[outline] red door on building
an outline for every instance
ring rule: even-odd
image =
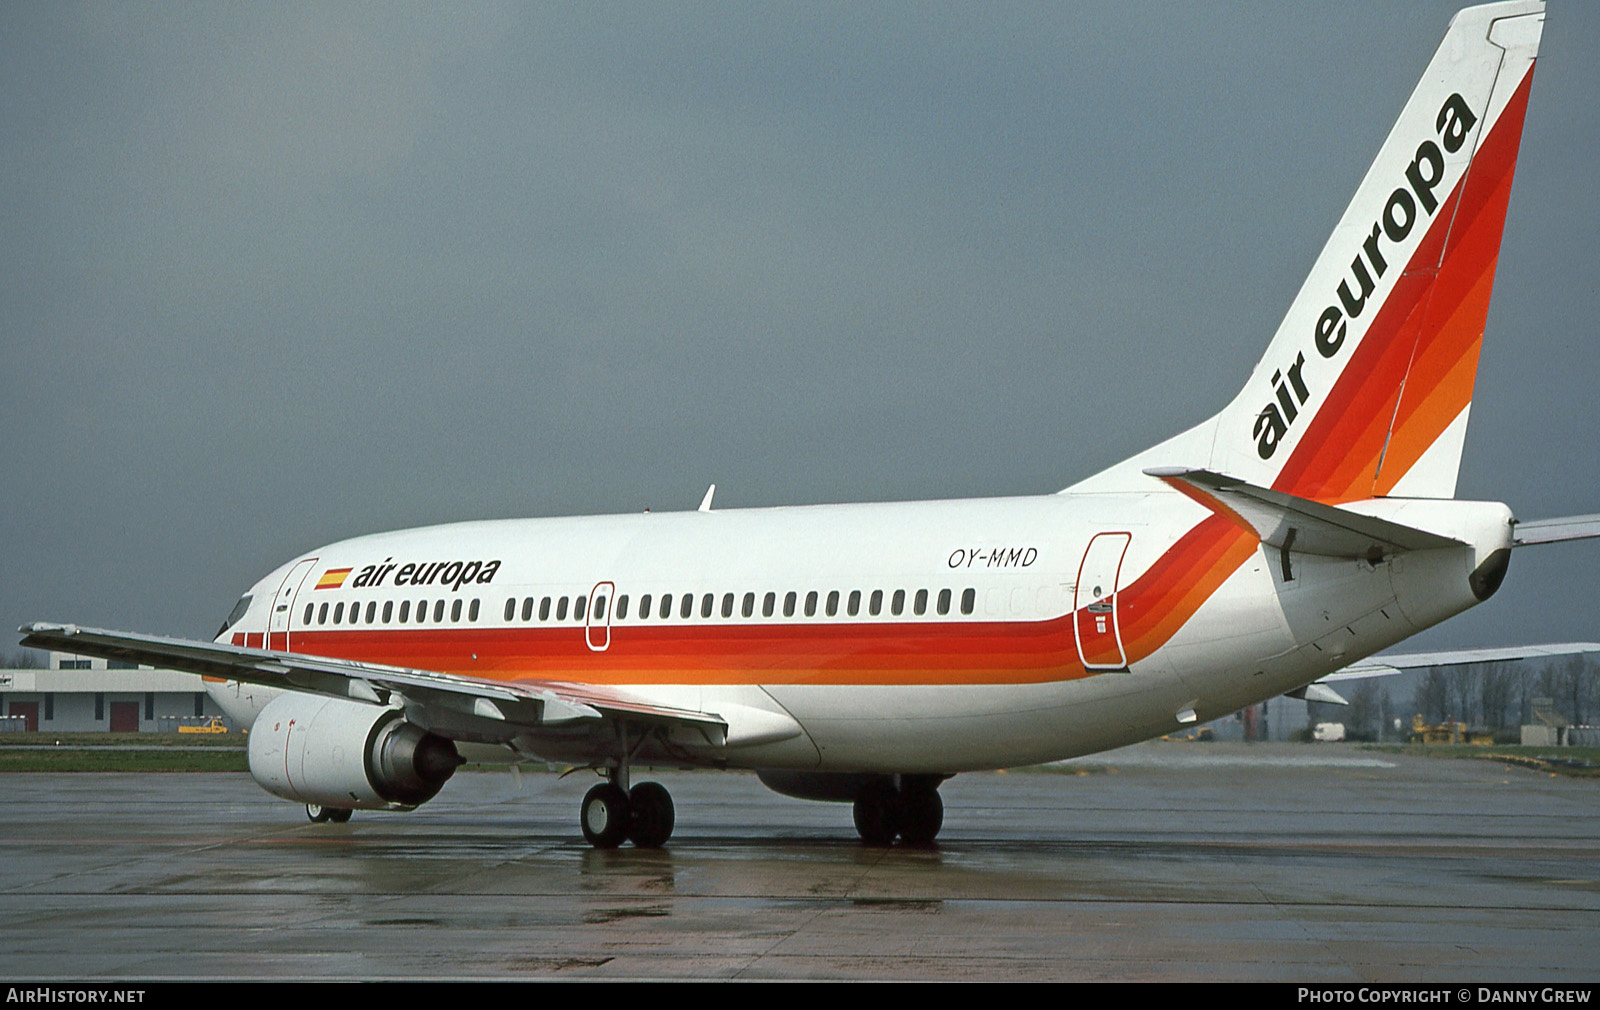
[[[111,732],[139,732],[139,703],[135,701],[129,702],[110,702],[110,724],[109,728]]]
[[[10,702],[8,714],[13,717],[18,716],[24,717],[26,723],[25,728],[27,732],[38,732],[38,702]]]

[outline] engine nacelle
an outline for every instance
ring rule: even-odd
[[[404,719],[400,710],[289,691],[267,704],[256,719],[249,735],[248,750],[251,775],[268,793],[299,802],[348,809],[410,809],[434,797],[463,761],[451,740],[426,731]]]
[[[865,786],[876,781],[892,782],[891,777],[883,774],[838,772],[814,772],[764,769],[757,772],[759,780],[770,790],[792,798],[833,802],[853,802]]]

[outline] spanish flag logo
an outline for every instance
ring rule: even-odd
[[[352,569],[348,567],[327,570],[321,577],[315,587],[316,590],[341,588]]]

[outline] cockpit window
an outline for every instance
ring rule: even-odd
[[[249,608],[252,600],[252,595],[246,594],[238,601],[217,632],[218,637],[234,625],[245,615]]]

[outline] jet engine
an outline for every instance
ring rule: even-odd
[[[452,742],[405,720],[400,710],[288,691],[267,704],[256,719],[249,735],[248,751],[251,774],[266,791],[293,801],[344,809],[410,809],[434,797],[463,761]]]

